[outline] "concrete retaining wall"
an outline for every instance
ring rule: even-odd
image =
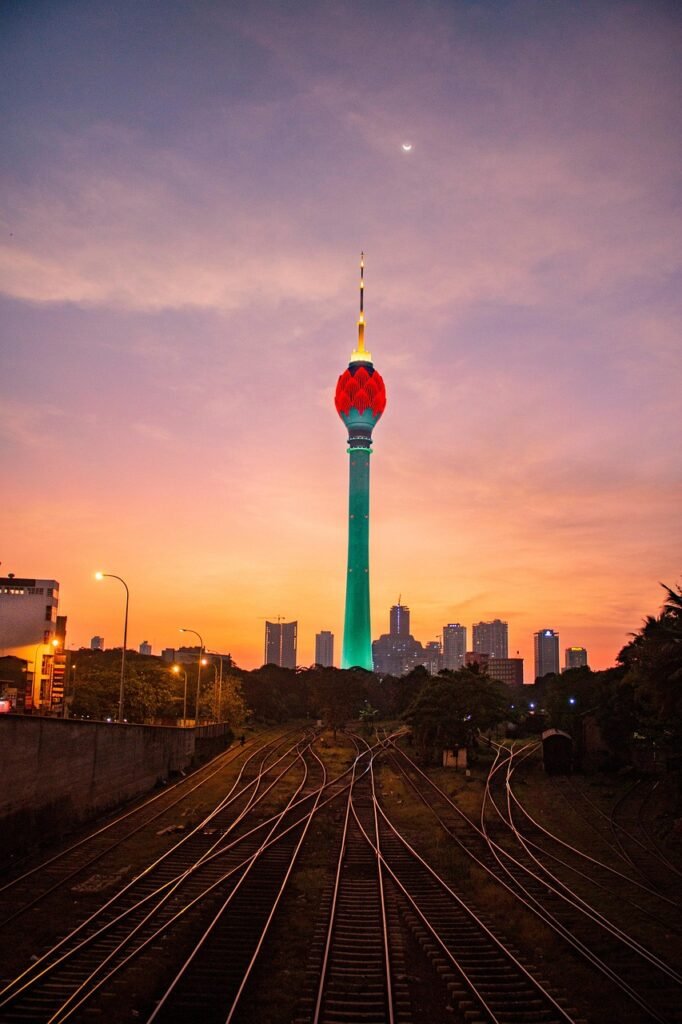
[[[0,718],[0,853],[18,852],[37,839],[53,838],[71,827],[150,790],[164,778],[218,753],[228,745],[233,736],[227,725],[215,725],[190,729],[55,719],[3,714]]]

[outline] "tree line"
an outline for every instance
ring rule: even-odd
[[[533,717],[547,725],[573,730],[579,714],[594,712],[603,736],[616,755],[627,759],[627,749],[635,736],[672,745],[682,740],[682,590],[665,587],[666,598],[658,616],[650,616],[619,654],[614,668],[596,672],[584,667],[545,677],[531,687],[511,688],[491,678],[476,666],[431,675],[421,665],[403,677],[383,676],[358,668],[347,670],[317,666],[292,670],[269,664],[250,672],[233,667],[223,678],[220,708],[212,672],[203,670],[199,695],[199,721],[220,720],[238,728],[250,723],[278,723],[304,719],[321,720],[333,730],[350,723],[401,720],[411,724],[414,740],[427,758],[447,747],[473,746],[478,734],[507,721],[529,728]],[[173,724],[183,716],[184,680],[156,657],[131,654],[127,656],[124,711],[127,721]],[[84,651],[72,653],[67,682],[70,715],[100,719],[116,718],[120,677],[120,651]],[[187,717],[194,720],[197,694],[197,666],[182,666],[187,672]]]

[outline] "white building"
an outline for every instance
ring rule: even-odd
[[[11,574],[0,578],[0,656],[12,655],[26,661],[32,680],[32,706],[38,707],[49,691],[52,677],[55,647],[58,643],[56,636],[59,585],[56,580],[20,578]]]

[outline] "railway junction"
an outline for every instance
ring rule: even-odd
[[[655,783],[626,783],[608,800],[580,778],[543,779],[535,740],[508,746],[491,743],[470,778],[421,767],[401,735],[387,731],[364,736],[297,729],[264,732],[221,754],[193,773],[14,870],[0,888],[1,983],[0,1022],[135,1021],[219,1024],[438,1024],[442,1021],[560,1024],[610,1020],[672,1024],[682,1020],[680,989],[679,861],[650,827]]]

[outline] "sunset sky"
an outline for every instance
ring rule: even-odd
[[[659,584],[680,581],[680,141],[682,8],[665,2],[464,2],[252,2],[120,0],[6,0],[0,12],[3,202],[0,224],[0,480],[0,572],[59,579],[70,647],[104,634],[107,647],[121,643],[123,594],[116,581],[94,582],[95,569],[124,576],[131,589],[129,645],[180,646],[179,625],[198,629],[210,648],[231,652],[246,669],[262,663],[264,617],[298,618],[300,664],[313,661],[315,631],[332,629],[340,658],[345,577],[348,456],[332,393],[356,341],[358,253],[365,249],[367,344],[387,385],[388,407],[373,436],[371,549],[373,637],[388,630],[388,607],[403,595],[418,640],[433,640],[446,622],[508,618],[511,654],[520,650],[532,679],[532,633],[543,626],[558,629],[563,647],[585,645],[593,668],[605,667],[663,597]]]

